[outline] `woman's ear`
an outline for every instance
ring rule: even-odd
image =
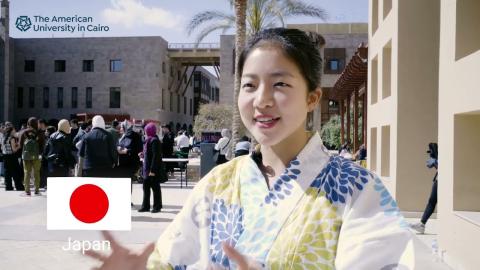
[[[320,87],[319,87],[315,89],[315,90],[308,93],[307,100],[308,111],[310,112],[313,111],[320,102],[322,95],[322,91]]]

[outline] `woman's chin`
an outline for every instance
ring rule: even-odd
[[[269,135],[258,132],[256,132],[253,134],[255,139],[260,145],[270,147],[268,146],[273,146],[279,143],[282,140],[276,136]]]

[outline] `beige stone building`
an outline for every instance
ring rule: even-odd
[[[479,248],[480,238],[480,169],[479,164],[480,142],[480,18],[480,0],[441,0],[440,45],[438,126],[439,160],[439,185],[438,190],[439,202],[437,207],[439,220],[439,245],[446,262],[455,269],[478,269],[480,264]]]
[[[415,212],[419,217],[427,202],[431,187],[431,180],[435,172],[425,167],[426,151],[428,142],[439,142],[438,197],[437,214],[439,249],[444,261],[455,269],[477,269],[480,262],[477,245],[480,241],[480,170],[478,164],[478,155],[480,151],[480,33],[477,29],[480,25],[480,0],[370,0],[369,36],[368,131],[368,167],[382,176],[384,182],[396,199],[404,212]]]
[[[403,211],[421,212],[424,208],[435,172],[425,167],[427,145],[431,142],[437,142],[438,132],[438,69],[439,27],[439,0],[412,1],[370,0],[369,46],[368,107],[367,137],[368,167],[379,175]]]

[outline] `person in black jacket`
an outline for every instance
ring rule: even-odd
[[[48,140],[44,152],[44,156],[47,161],[47,172],[49,177],[65,177],[69,176],[69,172],[74,166],[75,162],[74,157],[72,153],[72,145],[70,135],[70,125],[67,119],[62,119],[58,124],[58,131],[52,134]]]
[[[162,146],[162,156],[165,158],[174,158],[173,153],[174,143],[175,143],[173,134],[170,130],[170,126],[168,125],[163,125],[162,128],[163,133]],[[166,170],[173,175],[174,169],[174,168],[172,163],[167,163],[166,166]]]
[[[92,120],[92,125],[93,129],[84,136],[79,149],[79,156],[84,159],[82,176],[89,177],[113,177],[113,170],[116,160],[116,149],[111,134],[105,130],[105,123],[103,117],[99,115],[95,115]]]
[[[161,172],[162,168],[162,161],[161,142],[156,134],[157,132],[156,127],[154,123],[148,123],[145,128],[145,132],[147,137],[145,141],[143,151],[140,155],[143,156],[143,162],[142,173],[144,178],[143,189],[143,201],[141,209],[137,210],[140,212],[145,212],[150,211],[150,188],[153,192],[153,208],[151,212],[154,213],[160,212],[162,207],[162,200],[160,184],[160,178],[163,173]]]
[[[119,171],[118,175],[121,177],[127,177],[133,179],[135,174],[140,166],[140,162],[138,154],[142,152],[142,139],[139,133],[135,132],[131,124],[126,120],[120,124],[121,128],[120,131],[122,135],[119,140],[119,143],[117,148],[118,152],[119,161],[119,165],[117,169]]]

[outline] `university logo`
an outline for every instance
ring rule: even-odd
[[[31,28],[32,24],[30,18],[27,16],[18,16],[15,24],[17,29],[24,32]]]
[[[130,178],[93,178],[71,177],[69,178],[59,177],[48,178],[47,215],[47,230],[131,230],[131,209]]]

